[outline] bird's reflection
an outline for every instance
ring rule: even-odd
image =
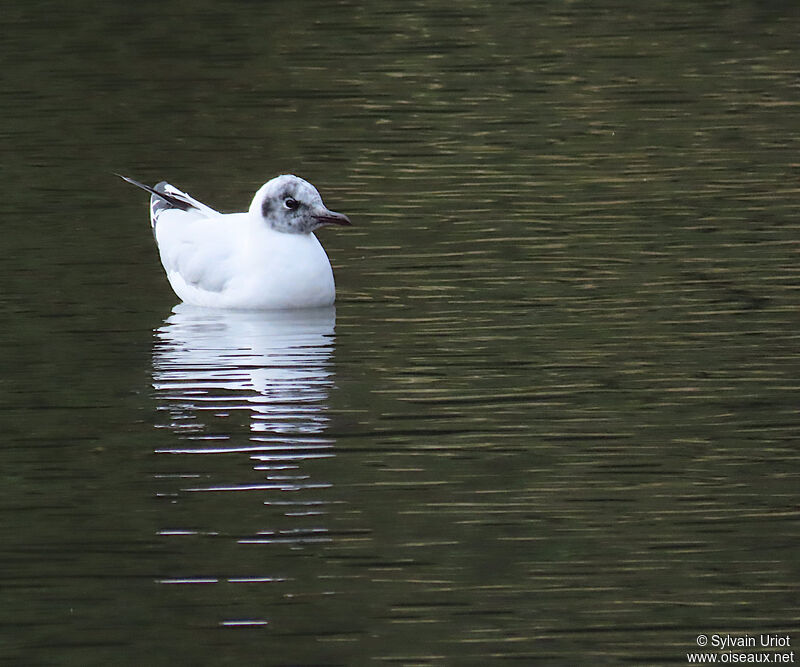
[[[156,332],[157,339],[153,356],[153,383],[159,408],[169,413],[168,427],[180,436],[203,446],[194,452],[239,449],[250,451],[254,459],[270,460],[287,454],[286,449],[302,449],[306,458],[321,454],[332,445],[321,436],[327,423],[327,400],[333,381],[331,366],[335,312],[334,308],[265,312],[243,312],[208,309],[180,304]],[[170,451],[188,453],[193,450],[184,447]]]

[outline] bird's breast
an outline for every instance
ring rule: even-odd
[[[241,274],[240,285],[231,285],[232,290],[239,289],[244,299],[265,308],[312,307],[330,305],[334,302],[335,288],[332,270],[326,253],[314,235],[283,234],[279,233],[265,234],[253,241],[246,250],[247,256],[243,263],[249,268]]]

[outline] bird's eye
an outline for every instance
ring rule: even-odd
[[[284,202],[285,207],[290,210],[294,210],[298,208],[299,204],[300,203],[296,200],[292,198],[287,198]]]

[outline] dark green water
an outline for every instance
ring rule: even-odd
[[[0,535],[0,661],[16,665],[201,664],[291,665],[684,664],[699,635],[789,634],[800,643],[798,492],[800,465],[800,244],[800,11],[794,2],[535,2],[378,4],[304,0],[293,3],[22,3],[2,10],[0,113],[3,251],[0,255]],[[164,178],[223,211],[244,210],[257,187],[277,173],[294,172],[317,184],[328,206],[352,217],[354,228],[319,232],[337,273],[336,311],[278,316],[213,313],[178,307],[163,275],[148,227],[146,197],[110,174],[114,171],[153,183]]]

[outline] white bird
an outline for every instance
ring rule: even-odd
[[[152,229],[170,285],[181,300],[192,305],[236,309],[287,309],[330,306],[336,300],[333,273],[327,255],[313,232],[327,224],[350,225],[349,217],[326,209],[319,193],[313,185],[295,175],[281,175],[264,184],[256,193],[247,213],[222,214],[164,181],[152,187],[118,174],[124,180],[151,193],[150,206]]]

